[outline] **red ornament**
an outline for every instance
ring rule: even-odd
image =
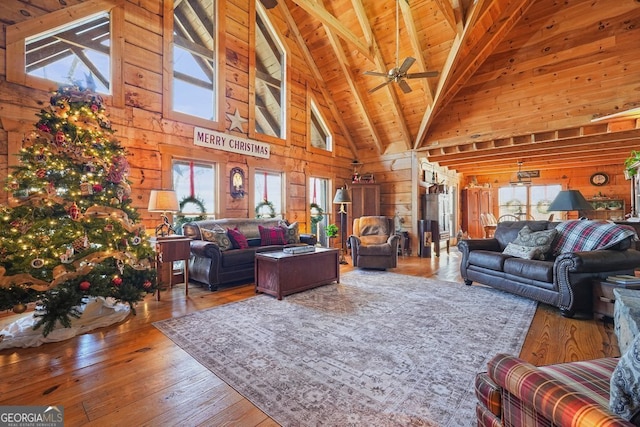
[[[68,211],[71,219],[73,220],[77,220],[79,218],[80,214],[80,210],[76,204],[75,202],[74,202]]]
[[[55,140],[56,144],[60,145],[64,143],[66,139],[64,132],[60,131],[58,131],[55,135]]]
[[[122,278],[118,277],[114,277],[112,280],[112,283],[117,287],[119,287],[122,283]]]
[[[85,291],[89,290],[90,286],[91,286],[90,282],[86,281],[84,281],[79,284],[79,288],[81,291]]]
[[[45,169],[38,169],[36,172],[36,176],[41,179],[45,177],[47,172]]]
[[[152,282],[148,280],[146,280],[143,284],[143,288],[146,289],[150,289],[152,286]]]
[[[96,193],[98,193],[102,191],[103,190],[103,186],[100,184],[94,184],[93,187],[93,191]]]

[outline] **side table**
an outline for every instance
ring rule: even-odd
[[[613,289],[615,298],[614,321],[614,332],[617,338],[621,355],[624,354],[629,346],[640,332],[640,290],[622,289]]]
[[[176,261],[184,261],[184,270],[185,296],[188,296],[188,266],[190,255],[190,238],[178,235],[172,235],[168,236],[160,236],[150,239],[150,242],[156,250],[156,261],[158,268],[166,263],[170,263],[169,288],[173,287],[173,263]],[[156,298],[160,301],[160,287],[158,287]]]
[[[614,295],[614,289],[640,289],[640,284],[621,284],[609,282],[599,279],[593,280],[593,308],[594,316],[602,320],[613,319],[614,315],[614,304],[616,299]]]

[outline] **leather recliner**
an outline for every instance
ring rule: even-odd
[[[397,267],[399,236],[395,234],[393,219],[385,216],[364,216],[353,220],[353,234],[349,236],[349,243],[351,248],[353,264],[355,267],[384,270],[388,268],[393,268]]]

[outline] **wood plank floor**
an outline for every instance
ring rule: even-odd
[[[149,295],[137,308],[137,314],[121,324],[101,329],[63,342],[46,344],[40,347],[27,349],[11,349],[0,351],[0,405],[64,405],[66,426],[85,425],[191,425],[272,426],[276,423],[192,358],[152,326],[152,322],[247,298],[256,295],[252,284],[211,292],[192,283],[187,299],[184,295],[184,284],[163,292],[161,302]],[[563,319],[555,308],[539,305],[520,356],[531,363],[539,365],[620,355],[612,325],[596,320]],[[459,253],[453,248],[451,253],[431,258],[406,257],[399,260],[399,267],[393,272],[462,282],[458,273]],[[342,273],[353,268],[349,266],[342,266]]]

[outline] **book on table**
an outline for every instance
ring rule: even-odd
[[[640,284],[640,277],[632,275],[618,275],[614,276],[610,276],[605,279],[609,282],[623,284]]]

